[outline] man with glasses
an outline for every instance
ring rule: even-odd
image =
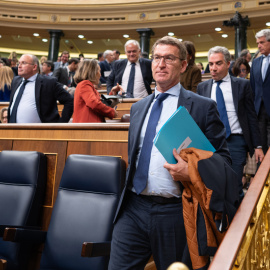
[[[38,74],[39,62],[36,56],[27,54],[21,56],[18,67],[18,76],[14,77],[11,86],[11,93],[9,109],[9,123],[41,123],[68,122],[73,112],[73,98],[67,91],[63,89],[62,85],[58,83],[56,78],[48,76],[45,76]],[[60,118],[57,105],[57,101],[64,105],[61,118]]]
[[[125,45],[125,51],[128,59],[118,60],[114,62],[113,69],[107,81],[107,91],[109,95],[110,91],[113,95],[117,94],[117,93],[129,98],[143,98],[152,93],[151,86],[152,81],[151,62],[149,59],[140,58],[140,52],[141,52],[139,43],[135,40],[128,40]]]
[[[179,181],[190,181],[188,165],[177,153],[173,151],[177,164],[168,164],[161,154],[153,144],[153,138],[179,106],[184,106],[189,112],[216,150],[217,156],[222,162],[222,167],[226,163],[231,163],[230,155],[226,143],[224,126],[220,120],[216,106],[214,101],[200,96],[183,88],[180,83],[180,74],[185,71],[187,64],[185,47],[178,39],[171,37],[164,37],[156,41],[152,49],[152,67],[153,77],[156,82],[155,93],[135,103],[131,108],[128,148],[128,166],[125,186],[119,204],[115,218],[115,222],[111,247],[109,270],[117,270],[134,269],[139,270],[144,268],[152,253],[158,270],[166,270],[170,264],[176,261],[182,261],[191,267],[188,257],[188,253],[186,245],[186,236],[183,218],[182,197],[182,189]],[[210,171],[219,171],[218,165]],[[186,127],[175,127],[184,129]]]

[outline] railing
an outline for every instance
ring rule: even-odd
[[[269,244],[270,236],[270,230],[269,226],[270,220],[270,194],[269,189],[270,177],[269,173],[270,169],[270,151],[268,151],[245,196],[219,248],[218,249],[208,270],[241,270],[270,269],[270,248]]]

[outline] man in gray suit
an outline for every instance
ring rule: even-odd
[[[58,62],[54,62],[54,70],[55,72],[58,68],[67,66],[68,64],[69,56],[69,52],[67,51],[63,51],[60,57],[60,60],[62,61]]]
[[[249,151],[251,158],[255,151],[256,162],[260,161],[261,162],[264,156],[262,150],[258,123],[253,101],[251,87],[248,80],[234,77],[229,75],[230,59],[230,54],[227,48],[219,46],[209,49],[208,56],[209,66],[212,79],[206,81],[199,84],[197,88],[198,94],[206,97],[211,98],[217,102],[218,107],[221,119],[226,129],[226,136],[228,145],[232,159],[232,167],[238,176],[239,195],[241,199],[244,197],[242,181],[243,171],[244,166],[246,163],[247,152]],[[221,110],[222,100],[219,100],[219,93],[222,95],[224,107],[224,111]]]
[[[184,106],[216,149],[216,155],[222,162],[222,167],[226,163],[232,163],[226,143],[224,126],[220,120],[215,102],[211,99],[205,98],[183,88],[180,83],[180,74],[185,71],[187,64],[185,47],[177,38],[165,37],[155,42],[152,51],[153,58],[152,65],[153,76],[156,82],[155,92],[132,105],[131,111],[128,146],[128,166],[125,186],[121,196],[115,219],[109,266],[109,270],[144,269],[152,253],[158,270],[167,269],[170,264],[176,261],[189,262],[186,256],[186,237],[183,219],[182,200],[182,189],[179,181],[190,181],[188,170],[188,164],[174,151],[177,164],[168,164],[161,154],[153,144],[153,139],[148,140],[149,132],[154,131],[154,136],[180,105]],[[156,103],[161,105],[160,117],[155,117],[158,126],[151,128],[153,116],[156,112]],[[142,188],[137,188],[138,184],[139,172],[147,174],[142,178]],[[148,156],[147,162],[139,162],[146,156]],[[219,170],[218,165],[215,169]]]

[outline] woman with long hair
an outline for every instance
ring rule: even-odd
[[[12,79],[13,81],[14,74],[11,68],[7,66],[4,66],[0,68],[0,102],[10,101],[10,96],[11,90],[10,90]]]
[[[195,61],[195,48],[193,43],[189,41],[184,41],[183,44],[185,45],[187,52],[187,62],[188,64],[186,69],[184,73],[181,73],[180,80],[181,85],[185,88],[185,89],[190,90],[196,93],[197,91],[197,86],[201,81],[202,77],[201,74],[201,70],[196,66]]]
[[[94,85],[99,83],[99,80],[101,75],[99,66],[97,60],[93,59],[89,60],[85,60],[80,63],[76,72],[74,76],[74,80],[77,85],[74,96],[74,104],[73,123],[80,123],[101,122],[105,122],[105,117],[111,118],[111,119],[117,116],[116,110],[102,103],[99,94]]]

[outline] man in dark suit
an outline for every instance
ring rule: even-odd
[[[129,40],[125,45],[125,50],[127,57],[127,59],[115,61],[114,63],[112,72],[109,77],[107,81],[107,92],[108,94],[112,91],[113,94],[121,94],[125,93],[127,97],[142,98],[152,93],[151,86],[152,80],[151,61],[147,59],[140,58],[140,52],[141,52],[139,43],[135,40]],[[132,86],[130,86],[130,80],[132,67],[135,63],[134,71],[133,80]]]
[[[270,70],[269,66],[270,56],[270,29],[265,29],[260,31],[255,35],[259,50],[262,55],[254,60],[251,67],[250,80],[254,98],[255,109],[258,116],[260,132],[261,136],[264,153],[266,153],[270,145],[270,90]]]
[[[107,83],[107,79],[111,72],[112,68],[112,64],[114,60],[113,50],[106,50],[103,54],[105,60],[100,62],[99,65],[100,65],[101,73],[100,82],[105,84]]]
[[[77,58],[71,58],[68,62],[68,66],[62,68],[58,68],[54,73],[53,76],[57,78],[58,82],[62,84],[64,89],[68,91],[72,96],[74,96],[75,88],[76,88],[76,84],[73,79],[74,74],[78,67],[79,61]]]
[[[239,194],[242,199],[244,195],[242,188],[242,182],[243,170],[246,160],[247,150],[252,157],[255,147],[255,152],[256,162],[261,161],[264,156],[261,147],[261,143],[258,123],[255,111],[250,84],[248,80],[234,77],[229,75],[228,71],[230,66],[230,54],[226,47],[215,46],[209,50],[208,55],[209,66],[212,79],[206,81],[199,84],[197,90],[198,94],[207,97],[211,98],[217,102],[220,115],[226,129],[226,136],[228,145],[232,159],[232,167],[238,176]],[[224,111],[221,110],[222,99],[220,102],[219,96],[220,92],[225,103]]]
[[[177,39],[172,37],[165,37],[155,42],[152,51],[153,58],[152,65],[152,70],[156,85],[155,93],[137,102],[131,107],[131,111],[128,146],[128,166],[125,186],[121,196],[115,219],[115,223],[112,240],[109,270],[130,269],[143,270],[152,253],[158,270],[165,270],[172,262],[183,260],[186,264],[184,253],[186,246],[186,240],[181,201],[182,191],[178,181],[190,181],[188,170],[188,164],[174,151],[174,155],[178,164],[168,164],[161,154],[153,144],[153,138],[148,139],[152,130],[154,136],[180,105],[184,106],[189,112],[216,150],[217,156],[225,163],[231,163],[230,155],[226,145],[225,130],[219,117],[215,102],[210,99],[202,97],[190,91],[185,90],[180,83],[180,75],[187,67],[185,46]],[[154,117],[157,127],[152,127],[153,118],[160,103],[162,108],[159,117]],[[147,174],[140,179],[140,173]],[[137,186],[141,179],[144,184]],[[147,155],[146,162],[141,162]]]
[[[39,62],[36,56],[26,54],[21,56],[18,67],[18,76],[13,79],[11,86],[11,95],[9,109],[9,123],[39,123],[68,122],[73,112],[73,97],[65,90],[64,90],[61,84],[57,82],[56,78],[45,76],[38,74],[38,70]],[[64,105],[64,108],[62,112],[62,116],[60,117],[58,112],[57,101]]]

